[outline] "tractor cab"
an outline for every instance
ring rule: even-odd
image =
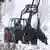
[[[26,25],[27,21],[27,19],[23,18],[25,19],[22,18],[19,24],[18,21],[20,18],[10,18],[9,22],[8,27],[5,28],[5,31],[6,29],[8,33],[5,32],[4,40],[5,38],[6,40],[4,41],[13,42],[15,41],[16,42],[19,40],[21,40],[22,33],[21,33]],[[6,39],[6,35],[7,37],[9,39]],[[14,37],[14,35],[15,35],[15,36]]]
[[[20,18],[11,18],[9,21],[9,25],[7,25],[11,28],[20,29],[22,29],[26,26],[27,20],[28,19],[22,18],[19,24],[18,21]]]

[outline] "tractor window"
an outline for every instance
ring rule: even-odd
[[[10,19],[9,22],[8,26],[10,27],[14,27],[14,20]]]
[[[14,18],[13,20],[13,18],[9,20],[9,25],[7,26],[12,27],[14,27],[16,23],[17,25],[19,18]],[[27,22],[27,19],[21,19],[21,22],[18,24],[22,24],[19,26],[22,27],[20,26],[25,27]]]
[[[23,20],[21,20],[21,25],[23,25]]]
[[[17,18],[16,20],[16,24],[18,22]]]
[[[19,19],[16,18],[15,21],[15,25],[17,23]]]
[[[26,26],[26,20],[21,20],[21,24],[23,27]]]
[[[12,20],[12,27],[14,27],[14,20]]]

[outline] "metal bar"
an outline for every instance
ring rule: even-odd
[[[21,20],[28,20],[26,18],[22,18]],[[17,19],[21,19],[19,18],[12,18],[12,20],[15,19],[13,20]]]

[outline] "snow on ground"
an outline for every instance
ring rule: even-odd
[[[23,44],[22,43],[15,44],[15,43],[10,43],[10,48],[12,48],[13,49],[13,45],[15,44],[16,45],[15,49],[18,49],[18,50],[49,50],[50,49],[50,45],[40,44],[39,45]],[[4,45],[7,46],[7,45]],[[6,44],[6,43],[5,43]]]

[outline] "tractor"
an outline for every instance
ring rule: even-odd
[[[5,35],[6,33],[5,37],[5,41],[14,42],[18,43],[18,40],[21,40],[23,42],[21,43],[28,44],[29,44],[29,41],[31,41],[31,44],[36,44],[37,46],[37,39],[39,39],[44,43],[47,45],[48,43],[47,42],[47,38],[44,34],[40,28],[40,18],[36,18],[38,19],[38,22],[37,29],[32,28],[31,25],[31,21],[32,15],[33,15],[37,14],[38,17],[38,8],[40,1],[40,0],[39,1],[37,5],[35,3],[34,5],[34,0],[33,0],[32,4],[30,4],[26,5],[24,9],[21,11],[21,15],[20,18],[11,18],[10,21],[12,22],[9,22],[10,24],[9,23],[10,27],[6,27],[5,30],[6,30],[5,33],[6,31]],[[23,14],[27,14],[25,13],[29,13],[29,18],[27,19],[23,19],[22,16]],[[22,25],[22,23],[23,23],[23,24]],[[6,36],[7,35],[9,36]]]

